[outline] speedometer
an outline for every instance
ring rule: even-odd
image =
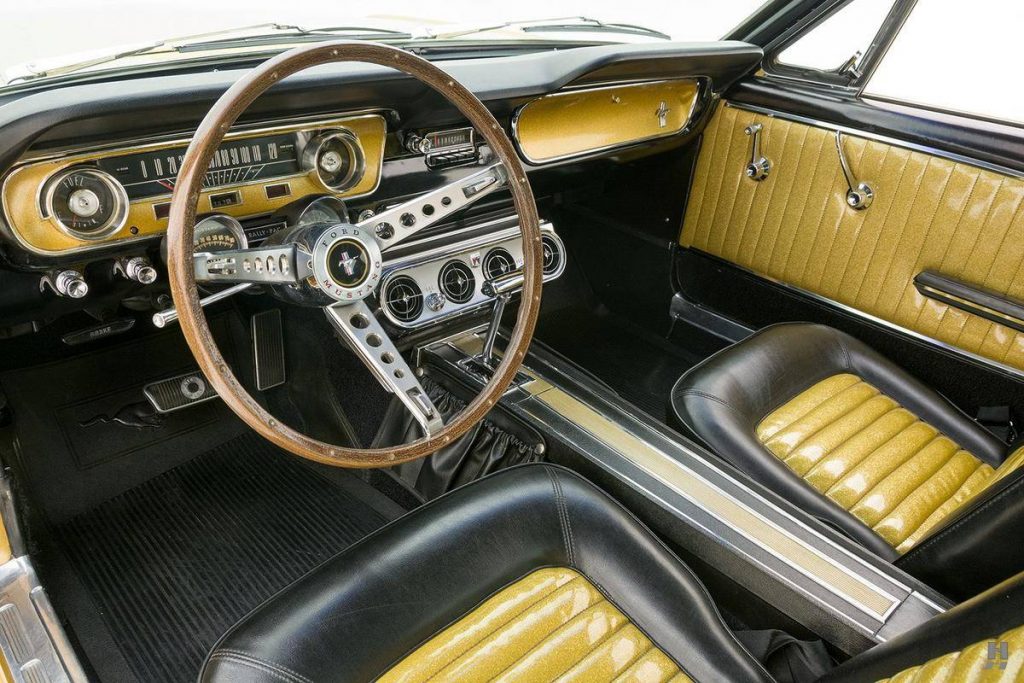
[[[194,253],[213,253],[223,251],[248,248],[248,242],[243,228],[237,220],[229,216],[220,214],[214,214],[203,219],[196,224],[194,230]]]

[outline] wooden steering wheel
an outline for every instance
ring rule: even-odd
[[[185,338],[202,371],[227,405],[254,430],[273,443],[301,457],[334,466],[351,467],[389,466],[427,456],[467,432],[496,404],[516,374],[531,340],[539,310],[542,281],[542,245],[537,210],[526,174],[509,138],[487,108],[462,84],[426,60],[396,48],[374,43],[329,42],[290,50],[262,64],[230,87],[203,119],[183,159],[172,198],[167,236],[170,288]],[[212,254],[193,254],[193,235],[198,200],[206,171],[225,134],[240,115],[257,97],[283,78],[310,67],[340,61],[356,61],[395,68],[415,78],[441,94],[463,114],[491,148],[499,161],[457,181],[355,224],[321,225],[306,229],[284,229],[259,247]],[[479,395],[446,424],[365,300],[380,287],[384,253],[397,244],[502,187],[511,192],[520,227],[524,255],[522,300],[511,338],[502,359]],[[243,388],[216,346],[198,298],[197,283],[254,283],[303,290],[323,308],[329,321],[388,391],[395,393],[421,426],[425,435],[415,442],[390,448],[354,449],[325,443],[298,432],[273,417]],[[399,219],[407,214],[416,217],[410,228]],[[391,230],[376,230],[382,222],[395,227]]]

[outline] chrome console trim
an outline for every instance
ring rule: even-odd
[[[682,524],[672,531],[681,537],[672,539],[767,602],[792,615],[827,640],[851,655],[892,637],[947,609],[951,605],[940,595],[831,530],[811,520],[771,492],[745,479],[726,465],[602,387],[573,366],[534,343],[523,370],[532,379],[504,397],[503,406],[520,417],[540,426],[549,439],[557,440],[600,471],[616,479]],[[426,346],[422,355],[461,377],[457,360],[473,353],[482,342],[475,331]]]

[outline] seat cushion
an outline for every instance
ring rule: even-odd
[[[691,680],[589,581],[577,572],[566,568],[548,568],[537,570],[503,590],[409,655],[379,679],[381,683],[418,683],[430,680],[486,681],[559,680],[568,683],[572,681],[610,681],[614,679],[682,682]]]
[[[964,449],[874,387],[853,374],[843,373],[821,380],[766,416],[756,428],[757,440],[813,488],[856,517],[901,553],[906,552],[934,527],[989,486],[1024,464],[1024,448],[1001,464],[997,470]]]
[[[313,571],[257,609],[223,637],[207,658],[200,679],[217,683],[251,681],[306,683],[323,681],[416,680],[427,672],[441,673],[441,679],[464,680],[468,662],[483,665],[489,674],[499,661],[525,677],[547,679],[564,674],[599,681],[638,671],[657,674],[656,680],[687,680],[769,681],[768,673],[736,642],[696,577],[651,533],[607,495],[570,471],[550,465],[533,464],[511,468],[449,493],[403,517]]]
[[[884,557],[894,560],[996,479],[994,471],[1004,459],[1007,447],[935,392],[854,338],[826,326],[795,323],[771,326],[709,358],[685,374],[672,391],[672,410],[684,427],[723,458],[811,513]]]
[[[878,683],[944,683],[954,681],[978,681],[982,683],[1008,683],[1024,680],[1024,625],[995,636],[988,640],[973,643],[961,650],[951,652],[933,659],[923,664],[910,667]]]

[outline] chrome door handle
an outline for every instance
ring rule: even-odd
[[[747,126],[744,131],[746,135],[751,137],[751,158],[745,169],[745,175],[749,178],[755,181],[761,181],[768,177],[772,164],[766,157],[762,156],[760,149],[760,136],[764,126],[760,123],[755,123]]]
[[[841,131],[837,130],[835,134],[836,146],[840,163],[848,188],[846,199],[847,205],[855,210],[865,210],[872,204],[874,196],[874,189],[866,182],[858,182],[855,177],[850,167],[843,148]]]

